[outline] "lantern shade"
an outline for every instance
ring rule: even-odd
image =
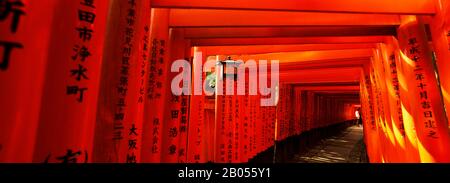
[[[243,62],[241,61],[236,61],[231,59],[231,57],[228,57],[227,60],[222,61],[218,61],[216,64],[216,67],[218,71],[219,76],[218,74],[220,80],[223,80],[223,78],[234,78],[234,80],[237,80],[238,70],[238,69]]]

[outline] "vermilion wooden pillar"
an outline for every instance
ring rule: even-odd
[[[380,151],[379,157],[381,158],[380,161],[381,163],[389,162],[390,149],[390,145],[388,141],[387,140],[387,136],[385,132],[385,119],[384,108],[385,108],[382,95],[383,90],[382,90],[380,82],[383,80],[379,79],[377,72],[378,72],[378,68],[376,64],[375,63],[379,61],[375,58],[373,58],[370,76],[372,84],[372,88],[374,111],[375,120],[377,135],[378,133],[378,147]]]
[[[396,38],[391,38],[391,41],[387,41],[393,47],[394,51],[395,59],[394,58],[395,63],[398,80],[399,94],[401,113],[399,113],[399,119],[400,117],[403,119],[403,123],[405,135],[405,148],[406,152],[404,156],[407,162],[420,162],[420,159],[417,144],[417,136],[415,128],[415,123],[411,113],[413,107],[415,107],[409,99],[410,94],[408,88],[407,80],[408,80],[407,76],[401,68],[404,63],[402,58],[402,54],[399,48],[398,42]]]
[[[190,118],[190,102],[192,94],[191,92],[191,95],[186,95],[182,96],[181,101],[181,106],[180,108],[181,112],[180,129],[179,148],[185,150],[182,150],[179,154],[178,161],[179,163],[183,163],[188,162],[187,160],[188,140],[188,134]],[[191,70],[190,74],[192,74],[192,65],[193,61],[192,56],[192,49],[191,45],[190,40],[183,39],[183,44],[182,48],[184,49],[184,59],[190,63],[190,68]],[[192,88],[192,79],[190,83],[191,85],[191,90]],[[183,81],[187,84],[188,81]]]
[[[306,96],[307,97],[306,104],[307,104],[305,116],[306,122],[306,127],[307,131],[309,131],[313,129],[312,124],[313,126],[313,117],[314,99],[314,93],[310,91],[307,91]]]
[[[262,146],[262,141],[263,143],[262,136],[263,125],[262,118],[262,108],[260,103],[261,99],[261,95],[257,95],[255,102],[256,109],[255,128],[254,134],[255,138],[255,147],[256,153],[255,151],[255,156],[261,152],[263,147]]]
[[[209,125],[206,125],[205,106],[206,102],[205,97],[203,90],[203,87],[195,87],[194,85],[204,86],[203,82],[205,79],[206,75],[203,71],[203,64],[207,58],[207,53],[200,48],[194,47],[194,51],[192,69],[192,94],[190,98],[188,134],[187,158],[187,162],[192,163],[203,163],[213,160],[213,153],[207,154],[203,152],[208,151],[214,151],[214,144],[210,137],[209,132],[210,130]],[[196,77],[202,77],[197,79]]]
[[[378,143],[378,136],[376,129],[375,118],[373,110],[374,110],[373,106],[373,102],[371,90],[371,82],[369,76],[368,76],[365,71],[363,79],[364,80],[360,83],[363,83],[362,88],[364,94],[364,98],[362,97],[363,102],[362,103],[364,126],[365,135],[369,160],[371,162],[380,162]]]
[[[41,107],[41,98],[51,34],[53,18],[61,15],[55,14],[56,4],[60,1],[54,0],[45,0],[41,1],[23,0],[21,5],[13,5],[12,8],[18,13],[10,12],[5,18],[0,21],[0,85],[2,89],[0,91],[0,114],[1,118],[0,127],[0,162],[17,162],[26,163],[32,161],[39,114]],[[65,62],[70,64],[70,57],[67,57]],[[18,17],[17,21],[13,21],[16,14]],[[34,38],[39,34],[39,39]]]
[[[33,159],[34,162],[90,162],[93,148],[94,131],[96,116],[96,108],[98,96],[101,66],[103,59],[103,48],[105,37],[107,15],[111,1],[96,1],[91,4],[80,1],[59,2],[56,4],[55,15],[50,31],[51,35],[48,51],[46,74],[43,89],[39,122]]]
[[[386,91],[388,104],[387,106],[391,116],[391,120],[388,124],[392,130],[392,137],[395,142],[394,146],[396,153],[396,158],[390,162],[402,162],[406,161],[405,156],[406,153],[405,148],[405,133],[402,112],[402,107],[401,107],[399,83],[397,74],[396,59],[394,52],[392,43],[385,45],[381,45],[382,60],[384,68],[384,75],[386,83]],[[388,40],[388,42],[392,42],[392,40]]]
[[[361,87],[362,93],[364,93],[365,97],[361,97],[361,100],[363,100],[362,104],[365,103],[362,107],[363,107],[363,116],[365,131],[367,148],[370,162],[380,163],[382,161],[381,154],[381,150],[379,144],[381,143],[379,137],[377,122],[376,118],[378,117],[376,112],[377,106],[375,105],[372,79],[371,78],[371,70],[370,65],[365,65],[364,68],[361,79],[362,86]]]
[[[277,121],[275,131],[276,129],[276,141],[281,141],[282,139],[282,135],[283,127],[284,123],[283,123],[285,119],[284,115],[281,111],[285,110],[284,109],[284,101],[285,103],[284,96],[284,88],[283,84],[280,84],[279,86],[278,95],[279,101],[277,105],[276,111],[277,115]]]
[[[289,114],[290,108],[290,101],[288,100],[290,91],[290,87],[288,85],[284,84],[280,84],[279,89],[279,102],[277,106],[277,129],[277,140],[280,141],[284,140],[289,134],[289,128],[290,112]]]
[[[160,163],[170,151],[173,151],[173,147],[169,149],[170,146],[163,146],[163,138],[168,138],[169,135],[163,131],[164,119],[168,116],[165,116],[164,112],[167,102],[167,86],[171,84],[167,78],[170,67],[170,45],[168,21],[169,21],[169,9],[152,9],[151,14],[151,19],[150,42],[151,40],[150,56],[149,75],[147,84],[146,98],[144,106],[144,115],[143,134],[141,154],[141,162],[152,163]]]
[[[257,119],[256,121],[257,109],[257,95],[251,95],[249,101],[250,104],[249,105],[250,109],[248,110],[250,111],[249,118],[249,157],[250,159],[254,157],[256,154],[256,134],[255,136],[256,127]]]
[[[241,161],[241,157],[242,153],[240,147],[242,142],[241,141],[240,136],[241,138],[241,133],[240,129],[243,122],[243,111],[241,110],[243,105],[243,96],[238,95],[237,91],[239,90],[237,88],[238,86],[236,81],[234,88],[235,87],[234,105],[232,109],[233,117],[234,115],[234,120],[232,124],[231,125],[233,137],[232,138],[232,152],[233,150],[232,157],[232,162],[235,163],[240,163]]]
[[[239,158],[241,160],[238,162],[248,162],[250,154],[250,120],[251,110],[250,103],[251,101],[249,93],[249,71],[245,71],[245,75],[242,77],[245,77],[245,95],[241,96],[240,97],[241,103],[238,110],[240,111],[241,118],[239,124],[239,137],[238,135],[240,156]]]
[[[165,116],[163,124],[163,135],[162,139],[163,145],[163,150],[169,149],[161,162],[171,163],[184,162],[186,161],[186,142],[188,119],[188,114],[189,110],[188,105],[188,94],[175,95],[171,89],[171,81],[184,70],[177,72],[172,72],[167,69],[168,75],[167,73],[168,78],[166,86],[166,91],[165,95],[168,100],[166,101],[167,105],[165,108]],[[170,29],[170,56],[169,65],[178,60],[186,60],[186,49],[187,44],[184,38],[184,33],[182,29]],[[181,87],[184,83],[178,83]],[[190,65],[183,65],[186,67],[190,67]],[[182,82],[188,82],[187,80]]]
[[[364,141],[366,145],[367,154],[369,158],[369,162],[370,161],[370,157],[373,156],[373,150],[372,146],[369,146],[369,141],[371,140],[370,131],[369,131],[371,123],[370,108],[368,100],[369,99],[367,89],[365,75],[365,71],[361,71],[360,86],[360,95],[361,111],[360,111],[363,117],[362,119],[363,129],[363,134]]]
[[[151,0],[142,2],[142,9],[140,9],[140,17],[138,29],[139,34],[138,39],[140,39],[139,43],[138,56],[138,68],[134,71],[137,72],[137,79],[138,95],[136,100],[138,104],[137,109],[135,114],[135,120],[132,124],[129,132],[128,145],[129,151],[127,155],[127,162],[134,162],[132,159],[135,154],[137,162],[142,162],[142,149],[146,149],[147,147],[143,145],[144,134],[143,133],[145,123],[149,123],[145,119],[145,115],[149,112],[145,105],[146,99],[148,99],[148,91],[150,83],[150,73],[151,75],[150,65],[155,62],[153,55],[151,53],[153,50],[153,42],[151,38],[151,22],[154,20],[151,20]],[[131,148],[130,146],[137,141],[137,148]],[[134,125],[136,129],[137,133],[131,133]],[[155,72],[153,69],[153,73]]]
[[[113,1],[108,19],[108,28],[106,34],[107,39],[103,53],[103,63],[101,73],[101,77],[99,97],[95,130],[94,151],[92,157],[94,162],[104,162],[135,163],[140,161],[140,150],[145,148],[141,145],[143,132],[142,122],[143,118],[143,108],[145,97],[145,90],[147,66],[149,59],[150,41],[149,37],[150,31],[149,13],[150,5],[148,1]]]
[[[384,141],[384,146],[386,147],[385,162],[393,162],[397,161],[397,152],[395,148],[396,142],[392,129],[392,122],[389,103],[388,97],[388,93],[386,83],[384,64],[384,58],[382,54],[381,44],[379,44],[377,49],[374,50],[374,56],[375,62],[373,62],[375,70],[375,77],[377,81],[378,89],[378,96],[380,100],[380,107],[379,109],[381,112],[380,116],[381,120],[380,126],[383,133],[382,133]]]
[[[227,124],[228,121],[226,120],[227,116],[227,109],[229,109],[229,104],[231,100],[227,99],[225,95],[221,95],[221,96],[216,94],[215,101],[216,105],[215,106],[215,128],[214,135],[215,139],[214,152],[215,150],[214,161],[216,163],[223,163],[227,162],[227,157],[226,136],[229,136],[228,135],[226,130],[228,125]],[[223,79],[222,88],[225,88],[226,82],[224,82],[228,80]],[[216,87],[220,87],[220,83],[216,80]]]
[[[295,101],[294,112],[294,119],[296,126],[296,135],[300,135],[301,134],[302,126],[301,128],[302,123],[301,118],[301,114],[302,108],[305,106],[302,106],[302,96],[301,94],[302,92],[303,91],[298,88],[294,88]]]

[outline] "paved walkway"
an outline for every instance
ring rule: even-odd
[[[294,162],[303,163],[363,163],[367,162],[365,154],[365,148],[363,142],[363,132],[362,127],[351,126],[338,135],[325,139],[321,140],[318,144],[305,152],[296,155],[293,160]]]

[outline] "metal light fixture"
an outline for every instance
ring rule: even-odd
[[[223,80],[225,78],[232,78],[236,81],[237,81],[238,69],[241,63],[243,62],[239,61],[232,60],[231,56],[228,56],[226,60],[222,61],[218,61],[216,65],[217,70],[219,78],[219,80]]]

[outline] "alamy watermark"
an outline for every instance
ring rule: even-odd
[[[276,106],[278,99],[279,71],[279,60],[271,60],[269,65],[268,60],[258,60],[258,62],[251,60],[244,61],[240,60],[235,61],[233,60],[220,61],[216,60],[208,60],[204,63],[202,62],[203,58],[202,52],[195,52],[193,63],[192,66],[188,60],[177,60],[172,63],[171,68],[171,72],[175,72],[180,73],[174,77],[171,83],[171,90],[173,94],[178,96],[183,95],[202,95],[204,94],[208,96],[215,95],[261,95],[261,106]],[[204,73],[214,73],[209,76],[203,78]],[[223,86],[225,81],[225,93]],[[246,87],[248,87],[248,92],[246,92]],[[238,85],[235,91],[235,85]],[[270,85],[267,84],[270,80]]]

